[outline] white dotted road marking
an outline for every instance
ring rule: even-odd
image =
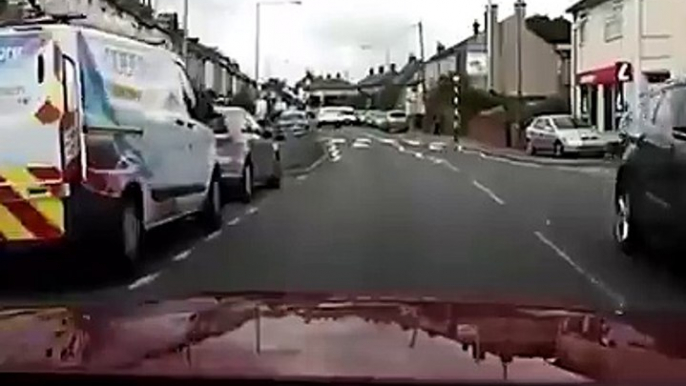
[[[443,142],[434,142],[430,144],[429,145],[429,150],[432,151],[436,152],[440,152],[446,149],[447,148],[447,144]]]
[[[417,152],[415,153],[414,154],[415,158],[420,159],[424,159],[425,157],[423,153]]]
[[[503,200],[499,197],[491,190],[479,182],[475,180],[473,180],[473,185],[485,193],[494,201],[500,205],[505,205],[505,201]]]
[[[221,234],[223,232],[219,231],[217,231],[209,235],[205,238],[205,241],[209,242],[214,240],[218,238]]]
[[[305,181],[308,177],[307,175],[301,175],[296,178],[297,181],[301,182]]]
[[[422,145],[422,144],[420,141],[416,140],[404,139],[403,142],[407,145],[415,147],[418,147]]]
[[[462,171],[456,166],[449,162],[443,159],[441,163],[454,172],[459,173]]]
[[[259,208],[255,207],[251,207],[246,211],[246,215],[251,216],[257,214],[259,212]]]
[[[344,138],[334,138],[329,141],[329,143],[336,145],[342,144],[346,144],[347,142],[348,141]]]
[[[353,149],[368,149],[371,147],[370,144],[366,143],[359,142],[355,142],[352,146]]]
[[[561,258],[576,270],[580,274],[583,276],[606,295],[613,300],[619,308],[624,308],[626,305],[626,300],[622,295],[612,289],[602,281],[588,272],[578,264],[560,248],[550,240],[542,233],[537,231],[533,233],[539,240],[541,242],[551,249]]]
[[[405,153],[407,151],[406,148],[401,145],[398,145],[397,148],[398,151],[402,153]]]
[[[192,252],[192,250],[190,249],[176,255],[173,259],[173,261],[178,262],[184,261],[184,260],[188,259]]]
[[[239,217],[233,219],[229,221],[228,221],[226,225],[232,227],[237,225],[241,222],[241,218]]]
[[[156,280],[160,275],[160,273],[158,272],[143,277],[137,280],[133,283],[128,286],[129,291],[130,290],[134,290],[139,288],[150,284]]]

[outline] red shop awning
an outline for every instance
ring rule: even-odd
[[[632,73],[631,64],[626,62],[618,62],[612,65],[577,74],[577,83],[583,85],[612,85],[633,80],[632,79]]]

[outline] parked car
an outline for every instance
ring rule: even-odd
[[[384,127],[386,125],[387,115],[384,111],[374,110],[370,112],[368,120],[369,124],[371,127],[380,128]]]
[[[527,152],[532,155],[542,152],[549,152],[557,157],[561,157],[571,154],[590,154],[603,155],[607,147],[607,140],[603,139],[598,130],[576,119],[569,115],[547,115],[535,118],[526,130]]]
[[[144,233],[157,226],[188,215],[199,214],[208,230],[218,230],[222,225],[218,167],[212,130],[204,122],[212,107],[192,89],[181,58],[166,49],[94,29],[49,23],[28,28],[4,28],[0,30],[0,49],[13,48],[11,56],[4,55],[0,70],[0,88],[4,90],[21,90],[22,98],[1,98],[0,106],[0,207],[9,208],[5,216],[0,216],[0,249],[17,246],[69,243],[98,249],[88,256],[100,258],[119,268],[132,268],[141,256],[141,245]],[[163,91],[166,98],[146,98],[141,96],[156,95]]]
[[[284,138],[290,136],[296,137],[301,137],[307,134],[311,129],[311,121],[309,120],[306,112],[299,110],[289,110],[280,115],[274,126],[275,135]]]
[[[317,118],[317,123],[318,127],[331,126],[338,128],[355,124],[356,120],[355,111],[352,107],[324,107],[319,110]]]
[[[385,118],[381,126],[384,131],[391,133],[396,133],[405,132],[409,130],[409,126],[406,113],[400,110],[394,110],[383,113],[385,114]]]
[[[616,176],[614,201],[615,219],[613,232],[616,242],[623,251],[631,253],[643,247],[650,247],[656,241],[667,246],[678,246],[682,244],[686,230],[686,129],[686,82],[665,85],[650,97],[647,114],[637,123],[632,123],[633,129],[626,133],[628,144]]]
[[[270,188],[280,188],[282,174],[279,147],[273,140],[273,134],[259,125],[253,116],[241,107],[222,107],[216,109],[224,118],[224,126],[215,128],[215,136],[217,143],[217,157],[220,165],[222,186],[225,196],[231,195],[240,197],[244,202],[252,201],[255,185],[263,184]]]

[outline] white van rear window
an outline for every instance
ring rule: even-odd
[[[35,110],[38,104],[44,102],[40,98],[42,93],[40,82],[44,80],[47,71],[52,71],[53,66],[47,63],[46,50],[48,40],[38,35],[17,35],[15,36],[0,36],[0,115],[11,115],[31,109]]]

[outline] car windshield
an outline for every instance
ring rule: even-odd
[[[575,119],[572,117],[553,117],[552,120],[557,128],[561,130],[568,130],[584,128],[589,128],[590,126],[585,123]]]
[[[686,384],[686,291],[686,45],[686,0],[0,0],[0,372],[33,372],[61,377],[69,374],[234,380],[247,379],[355,383],[549,383]]]

